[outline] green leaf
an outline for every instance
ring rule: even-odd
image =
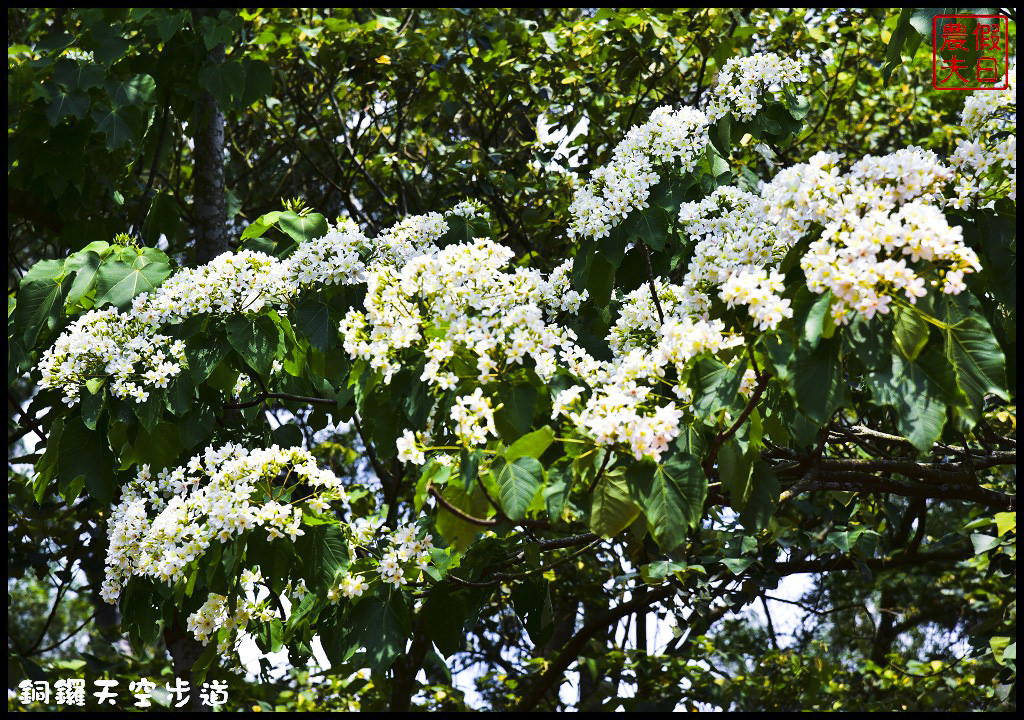
[[[84,485],[90,496],[105,506],[112,503],[116,489],[116,484],[113,473],[115,462],[104,433],[91,430],[85,425],[81,418],[74,417],[66,420],[59,441],[58,474],[62,487],[71,487],[76,480],[84,478]],[[65,498],[69,503],[74,498]]]
[[[103,103],[96,103],[92,109],[91,116],[96,124],[98,130],[106,136],[107,147],[111,150],[116,150],[127,143],[136,141],[138,136],[137,127],[139,123],[139,117],[133,106],[118,107],[112,108]]]
[[[298,243],[324,236],[328,230],[328,225],[323,215],[316,213],[310,213],[306,215],[300,215],[289,211],[280,213],[277,223],[282,230]]]
[[[235,98],[240,98],[245,89],[245,73],[241,64],[235,60],[221,63],[212,63],[205,66],[199,71],[198,76],[199,85],[210,92],[216,100],[220,108],[225,109],[229,108]]]
[[[503,509],[510,519],[518,521],[524,517],[525,513],[542,482],[543,468],[538,460],[532,457],[519,457],[511,462],[498,457],[491,468],[499,487],[499,495]]]
[[[123,107],[129,105],[143,105],[153,102],[156,89],[156,84],[153,78],[147,74],[137,74],[118,80],[111,80],[105,83],[105,88],[115,107]]]
[[[278,345],[281,340],[281,330],[271,317],[264,315],[255,317],[237,316],[229,319],[226,325],[226,333],[231,346],[245,362],[262,375],[269,371],[274,359]]]
[[[505,460],[510,462],[522,457],[540,458],[554,440],[556,434],[548,424],[539,429],[522,436],[504,451],[503,456]]]
[[[970,404],[970,410],[975,421],[980,417],[986,394],[993,394],[1006,401],[1010,399],[1006,388],[1005,357],[986,319],[968,306],[968,299],[959,297],[947,299],[946,321],[950,327],[945,332],[945,345],[946,355],[954,371],[957,385],[965,394]]]
[[[539,394],[534,386],[524,381],[502,387],[497,399],[503,406],[495,411],[495,426],[506,441],[520,437],[527,433],[532,425]]]
[[[46,112],[47,119],[51,126],[56,126],[69,115],[77,119],[84,118],[89,108],[90,100],[87,94],[80,90],[72,90],[68,91],[55,87],[51,102],[47,105]]]
[[[907,360],[915,360],[927,343],[929,334],[929,325],[921,316],[919,311],[898,306],[895,311],[894,338],[896,347]]]
[[[741,558],[723,558],[722,563],[731,573],[738,576],[745,572],[755,561],[755,558],[746,557]]]
[[[626,241],[642,242],[653,251],[660,251],[664,249],[669,237],[668,230],[672,224],[671,219],[664,210],[656,206],[652,206],[642,210],[640,209],[635,210],[620,224]]]
[[[401,593],[394,593],[387,600],[374,597],[363,598],[356,606],[352,614],[351,623],[356,628],[358,641],[366,650],[367,663],[372,672],[378,673],[386,671],[404,650],[408,632],[408,611]]]
[[[45,450],[35,465],[36,477],[33,483],[33,496],[38,504],[42,504],[47,489],[51,480],[58,477],[59,467],[59,444],[63,429],[63,418],[57,417],[50,426]]]
[[[414,493],[414,507],[417,513],[421,512],[427,496],[429,487],[432,485],[436,487],[442,487],[447,483],[452,469],[446,465],[442,465],[434,460],[430,460],[426,465],[416,485]]]
[[[634,464],[627,472],[630,493],[646,516],[649,530],[663,552],[670,552],[683,544],[688,529],[696,527],[703,513],[703,507],[707,493],[707,480],[696,458],[685,453],[673,452],[664,463],[659,464],[646,460]]]
[[[753,534],[767,527],[775,511],[781,491],[781,487],[770,465],[759,460],[755,464],[753,470],[750,496],[745,507],[739,517],[739,521],[747,531]]]
[[[600,254],[595,254],[591,260],[586,279],[586,288],[589,292],[592,299],[598,307],[604,307],[608,305],[614,283],[615,271],[615,266]]]
[[[1001,537],[1011,531],[1015,532],[1016,525],[1015,522],[1015,511],[1011,512],[1000,512],[995,514],[994,518],[997,525],[997,534]]]
[[[329,350],[331,338],[331,325],[328,306],[317,300],[310,298],[298,305],[292,315],[295,321],[295,327],[303,336],[309,340],[312,346],[324,352]]]
[[[246,58],[242,61],[245,74],[245,86],[241,101],[242,107],[247,107],[270,95],[273,89],[273,75],[270,67],[265,61]]]
[[[67,302],[68,306],[77,305],[93,287],[97,272],[103,262],[100,255],[90,250],[83,250],[69,257],[67,263],[67,269],[75,271],[76,275],[68,293]]]
[[[979,555],[998,547],[1002,544],[1000,538],[982,534],[972,534],[970,537],[974,550],[974,555]]]
[[[459,552],[464,552],[483,529],[481,526],[463,520],[441,507],[437,512],[435,524],[439,532],[446,541]],[[449,483],[442,489],[442,496],[448,503],[473,517],[486,518],[490,505],[485,494],[475,485],[469,493],[460,483]]]
[[[1011,638],[1007,636],[994,636],[990,638],[989,644],[994,658],[999,665],[1005,666],[1007,660],[1015,660],[1015,641]]]
[[[589,526],[592,532],[607,538],[612,538],[633,523],[641,511],[631,497],[622,469],[619,468],[613,471],[606,472],[597,483],[592,494],[592,499]]]
[[[281,211],[274,211],[261,216],[247,226],[239,239],[243,241],[250,238],[257,238],[261,236],[271,227],[275,225],[280,217],[284,213]]]
[[[206,381],[214,370],[225,358],[230,351],[231,346],[227,339],[219,332],[220,328],[218,324],[211,324],[206,333],[191,338],[186,342],[185,353],[195,385],[199,386]]]
[[[693,393],[693,408],[696,416],[706,421],[713,421],[719,411],[732,407],[736,401],[747,363],[745,358],[731,368],[714,358],[703,357],[696,362],[690,376],[690,387]]]
[[[446,659],[462,649],[465,639],[464,626],[463,622],[467,612],[467,605],[463,592],[450,593],[447,583],[438,583],[430,590],[422,610],[427,634]]]
[[[529,579],[513,585],[510,595],[514,609],[534,645],[539,647],[545,645],[551,638],[554,628],[554,621],[548,581],[541,579]]]
[[[792,391],[800,411],[815,423],[824,426],[841,402],[845,388],[842,379],[842,368],[838,353],[838,342],[823,340],[811,352],[807,346],[800,346],[795,356],[792,377]]]
[[[750,454],[743,452],[734,438],[730,439],[721,445],[717,456],[718,462],[719,475],[723,489],[729,493],[732,506],[735,510],[740,511],[744,508],[752,490],[751,475],[753,467],[753,456],[757,453]]]
[[[130,263],[117,260],[105,260],[96,273],[96,307],[109,303],[126,310],[136,295],[152,291],[170,275],[171,270],[167,262],[153,261],[141,254]]]
[[[330,588],[345,571],[349,564],[348,547],[339,525],[325,524],[314,526],[303,526],[304,534],[295,540],[295,550],[300,562],[300,573],[306,580],[308,589],[323,598]]]
[[[79,62],[65,58],[61,58],[54,67],[53,79],[68,91],[78,90],[83,91],[100,86],[103,82],[104,75],[102,67],[98,64],[86,62]]]
[[[150,205],[149,211],[142,227],[142,235],[147,242],[156,244],[162,235],[170,240],[174,238],[181,224],[179,211],[177,203],[171,194],[164,192],[159,192],[154,197]]]
[[[832,298],[831,292],[827,292],[812,304],[804,322],[804,341],[812,348],[816,347],[822,336],[825,325],[826,319],[830,317],[829,310]]]
[[[13,316],[15,326],[24,339],[25,348],[33,348],[40,332],[43,328],[52,329],[60,317],[65,295],[72,287],[72,279],[66,273],[64,260],[44,260],[34,265],[22,279]]]

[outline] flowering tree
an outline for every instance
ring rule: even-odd
[[[880,156],[821,151],[758,178],[737,165],[735,154],[751,145],[769,159],[798,136],[809,110],[803,65],[795,59],[760,53],[725,61],[714,88],[693,106],[661,107],[626,133],[608,161],[575,190],[566,220],[573,256],[545,274],[495,239],[489,212],[475,198],[371,233],[344,216],[333,222],[298,205],[260,216],[241,233],[241,247],[196,268],[175,268],[166,254],[121,236],[33,266],[21,282],[13,312],[15,340],[39,353],[37,404],[53,408],[33,488],[38,501],[55,489],[67,504],[86,496],[107,523],[104,599],[117,606],[133,646],[165,642],[179,671],[196,679],[239,664],[239,647],[252,640],[264,654],[286,648],[293,664],[320,652],[339,673],[367,669],[375,685],[389,687],[391,709],[408,708],[418,677],[475,648],[465,640],[499,603],[510,605],[542,662],[528,663],[507,690],[520,710],[550,703],[570,667],[586,672],[586,644],[625,618],[662,609],[674,619],[678,685],[665,699],[722,703],[698,662],[708,628],[727,613],[760,600],[788,574],[858,571],[867,575],[905,566],[1002,572],[1015,555],[1014,341],[1015,87],[968,96],[949,157],[911,146]],[[987,599],[982,636],[969,660],[1010,686],[1015,676],[1013,580],[1002,597]],[[586,561],[608,566],[602,606],[565,628],[552,600],[565,570]],[[348,474],[288,419],[318,409],[353,431],[351,448],[367,461]],[[939,528],[933,518],[947,506],[963,509],[954,526]],[[871,659],[884,669],[893,640]],[[39,339],[68,319],[54,343]]]

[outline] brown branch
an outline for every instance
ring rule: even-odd
[[[531,685],[529,690],[514,708],[518,712],[528,712],[533,710],[539,700],[544,697],[555,683],[563,677],[566,670],[576,659],[588,640],[600,631],[617,622],[623,617],[669,598],[675,591],[675,587],[669,583],[662,587],[650,591],[642,597],[635,598],[621,604],[588,623],[569,640],[555,660],[548,664],[547,668]]]
[[[242,403],[232,404],[224,404],[223,408],[229,410],[248,408],[259,404],[268,398],[286,400],[314,404],[336,406],[338,401],[332,399],[302,396],[289,393],[267,392],[262,392],[256,399]]]
[[[455,516],[469,523],[484,527],[489,527],[497,524],[499,522],[494,519],[483,519],[475,517],[466,513],[460,509],[452,505],[443,497],[436,487],[431,484],[428,490],[429,494],[436,500],[439,505]]]
[[[782,576],[805,573],[821,573],[854,570],[861,568],[861,564],[872,570],[882,570],[934,562],[957,562],[973,557],[973,550],[968,548],[961,549],[899,555],[886,558],[870,558],[860,559],[859,563],[849,556],[809,560],[786,561],[769,564],[768,569]]]
[[[373,446],[366,437],[363,432],[357,415],[353,413],[353,423],[366,451],[372,465],[375,471],[383,482],[392,483],[392,476],[383,466],[380,461]]]
[[[639,244],[643,258],[648,281],[651,293],[660,322],[664,326],[665,318],[657,293],[650,261],[649,252],[646,244],[641,241]]]
[[[753,411],[764,392],[772,375],[766,373],[758,378],[758,383],[745,408],[735,422],[725,431],[717,435],[713,441],[707,458],[704,463],[705,474],[710,478],[716,461],[718,452],[722,444],[737,432]]]

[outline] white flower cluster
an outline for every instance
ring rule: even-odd
[[[709,294],[714,287],[725,283],[737,274],[753,271],[781,260],[788,248],[779,240],[772,224],[767,221],[764,203],[759,196],[731,187],[721,187],[700,201],[682,204],[679,213],[681,228],[694,244],[693,253],[681,286],[687,290],[692,315],[703,313],[709,309]]]
[[[943,293],[958,293],[963,289],[962,274],[980,269],[976,253],[964,243],[960,227],[951,227],[936,204],[952,173],[929,151],[910,147],[882,157],[868,157],[856,162],[846,174],[839,173],[837,155],[819,152],[808,163],[784,170],[762,190],[767,216],[783,242],[795,243],[816,224],[824,227],[820,238],[814,241],[800,261],[810,289],[817,293],[832,292],[836,299],[831,309],[835,322],[848,323],[853,311],[871,318],[876,313],[887,313],[894,295],[902,292],[911,303],[926,293],[926,282],[944,280]]]
[[[422,573],[433,567],[431,559],[432,536],[422,532],[415,524],[404,524],[391,533],[375,569],[382,582],[389,584],[396,588],[403,586],[417,579]],[[359,597],[370,587],[365,575],[372,571],[354,571],[350,569],[328,592],[327,599],[334,604],[344,597],[349,599]],[[378,520],[363,523],[359,528],[353,527],[353,543],[349,550],[353,553],[358,546],[368,550],[375,544],[378,532],[386,532],[387,528]]]
[[[690,402],[690,390],[679,381],[689,361],[704,353],[714,355],[743,343],[742,336],[727,331],[722,320],[706,318],[695,314],[690,289],[662,282],[656,285],[666,322],[661,323],[647,287],[638,288],[623,299],[618,320],[607,338],[616,355],[608,362],[597,362],[578,349],[563,353],[562,362],[593,389],[589,398],[584,399],[582,387],[569,388],[555,397],[552,416],[565,415],[580,430],[604,445],[626,444],[637,459],[647,455],[658,460],[669,442],[679,435],[683,409],[674,400],[666,403],[659,391],[670,390],[684,405]],[[666,381],[669,370],[675,371],[675,382]]]
[[[793,312],[789,300],[780,298],[778,294],[782,292],[784,285],[782,274],[773,269],[759,268],[732,275],[723,285],[720,294],[721,299],[730,307],[741,304],[746,304],[760,331],[774,330],[782,319],[793,317]]]
[[[363,358],[388,378],[402,367],[400,352],[415,345],[425,351],[427,360],[421,379],[440,389],[453,389],[459,380],[450,363],[457,352],[473,351],[480,378],[487,378],[509,364],[521,364],[528,354],[536,361],[538,374],[545,378],[556,370],[556,349],[573,339],[570,332],[546,320],[564,311],[575,311],[584,297],[569,288],[569,261],[547,280],[538,272],[517,267],[512,273],[505,269],[513,255],[511,250],[488,239],[477,239],[471,244],[455,245],[414,257],[399,269],[381,264],[370,267],[364,310],[351,309],[340,325],[345,349],[352,358]]]
[[[557,414],[563,414],[601,445],[627,444],[637,460],[649,455],[657,461],[668,448],[668,443],[680,434],[679,422],[683,414],[673,401],[663,405],[644,403],[651,391],[649,387],[632,383],[618,385],[610,383],[585,403],[580,402],[578,388],[571,388],[557,395],[554,404]]]
[[[408,219],[370,242],[351,220],[342,220],[323,237],[301,243],[289,258],[283,260],[255,251],[226,252],[199,268],[180,268],[153,292],[136,295],[130,309],[120,314],[114,307],[87,313],[73,322],[52,347],[46,351],[40,365],[44,387],[63,387],[69,403],[76,403],[86,380],[92,377],[113,377],[116,383],[110,388],[116,397],[133,397],[139,402],[146,401],[151,390],[163,388],[184,362],[183,345],[158,333],[162,326],[203,314],[228,315],[259,312],[266,308],[283,308],[303,290],[319,285],[364,283],[367,274],[361,253],[389,262],[423,250],[448,228],[439,214]]]
[[[463,445],[468,446],[485,444],[488,436],[498,437],[494,424],[494,412],[490,398],[484,397],[481,388],[476,388],[473,394],[457,397],[451,410],[451,418],[455,423],[455,433]]]
[[[708,111],[709,118],[712,122],[732,111],[739,119],[748,120],[763,106],[760,101],[766,92],[777,98],[786,85],[806,82],[808,77],[801,62],[790,58],[785,58],[773,53],[756,53],[750,56],[733,58],[727,61],[720,72]]]
[[[109,521],[106,575],[101,594],[106,601],[115,603],[125,582],[133,575],[148,576],[170,584],[182,578],[188,565],[197,559],[214,541],[225,542],[254,527],[264,527],[271,539],[304,534],[300,527],[303,505],[317,512],[327,502],[345,499],[339,479],[331,472],[319,469],[311,454],[300,448],[282,449],[278,446],[250,451],[231,443],[218,449],[212,447],[192,458],[186,466],[162,471],[154,478],[146,465],[141,468],[135,481],[126,485]],[[309,489],[309,497],[263,501],[264,493],[281,499],[285,486],[273,484],[282,475],[292,482],[303,482]]]
[[[570,237],[600,238],[605,236],[634,210],[647,207],[651,187],[659,180],[658,166],[675,163],[683,173],[694,168],[707,144],[707,117],[699,110],[688,108],[673,111],[669,106],[655,109],[647,123],[632,128],[615,148],[611,162],[592,173],[591,180],[576,192],[570,206],[571,222],[568,230]]]
[[[293,289],[314,287],[318,285],[345,284],[357,284],[365,281],[365,268],[360,255],[370,248],[371,243],[351,219],[343,218],[321,238],[301,243],[283,263],[288,284]]]
[[[435,212],[422,215],[407,217],[374,239],[374,259],[377,263],[400,267],[412,258],[435,249],[435,244],[449,229],[448,225],[441,214]]]
[[[269,622],[277,617],[277,602],[272,606],[269,594],[258,587],[263,581],[260,567],[256,565],[253,569],[245,568],[241,574],[241,593],[237,598],[234,612],[229,612],[228,597],[215,593],[209,593],[204,604],[187,618],[187,630],[206,647],[212,638],[221,635],[217,648],[225,667],[239,666],[237,649],[241,641],[250,636],[245,632],[251,621]],[[279,596],[289,599],[294,607],[308,592],[303,579],[294,584],[290,582],[285,586]]]
[[[466,218],[478,217],[486,220],[490,218],[490,213],[480,201],[470,199],[458,203],[445,213],[445,216],[457,215]]]
[[[949,201],[950,206],[960,209],[968,208],[974,205],[985,205],[1001,195],[1016,200],[1016,77],[1015,66],[1011,66],[1009,76],[1009,87],[1005,90],[979,90],[968,96],[961,118],[961,123],[971,139],[958,139],[956,148],[949,160],[957,172],[956,197]]]
[[[82,389],[91,378],[111,378],[110,391],[117,398],[131,398],[140,403],[148,400],[149,392],[146,388],[164,388],[186,365],[183,342],[152,331],[152,327],[131,314],[122,314],[112,307],[87,312],[70,325],[54,344],[44,352],[39,364],[43,388],[62,388],[65,394],[64,401],[69,406],[78,403]]]

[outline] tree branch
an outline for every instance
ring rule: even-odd
[[[555,660],[548,664],[547,668],[531,685],[529,690],[514,708],[518,712],[528,712],[533,710],[539,700],[544,697],[555,683],[563,678],[565,670],[574,662],[589,639],[598,632],[615,623],[621,618],[666,599],[675,593],[675,587],[669,583],[664,586],[650,591],[645,596],[632,599],[621,604],[588,623],[569,640]]]

